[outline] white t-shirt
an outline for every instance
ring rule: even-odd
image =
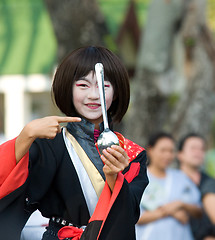
[[[182,171],[175,169],[168,169],[165,178],[158,178],[154,176],[148,171],[149,183],[142,197],[140,205],[141,214],[145,211],[154,210],[163,205],[171,202],[179,200],[189,204],[195,204],[200,206],[200,194],[197,188],[194,184]],[[167,217],[147,224],[141,225],[136,225],[136,234],[137,240],[189,240],[193,240],[193,238],[189,224],[181,224],[179,221],[172,217]]]

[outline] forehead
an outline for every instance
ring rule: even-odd
[[[96,71],[90,71],[87,75],[79,77],[76,81],[80,81],[81,80],[86,81],[92,83],[97,83],[97,78],[95,72]],[[104,81],[109,81],[106,79],[104,79]]]
[[[195,147],[193,146],[200,147],[205,147],[205,143],[204,140],[199,137],[191,137],[187,139],[184,144],[184,147]]]
[[[79,80],[85,80],[91,82],[91,81],[95,81],[96,80],[97,81],[95,72],[93,71],[91,71],[85,75],[79,77],[76,81]]]
[[[169,138],[165,137],[163,137],[159,139],[156,143],[154,147],[174,147],[174,145],[175,145],[173,140]]]
[[[76,53],[76,55],[74,61],[70,61],[70,65],[71,63],[73,70],[74,68],[74,80],[80,79],[81,77],[86,76],[91,73],[95,74],[95,67],[96,63],[102,63],[104,68],[104,76],[105,80],[107,80],[111,82],[116,81],[117,78],[113,78],[113,72],[118,72],[117,64],[115,64],[115,58],[107,52],[107,50],[102,49],[88,48],[87,49],[83,49]]]

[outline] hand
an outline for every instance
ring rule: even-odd
[[[172,216],[174,215],[176,211],[180,210],[183,206],[183,203],[180,201],[175,201],[164,205],[161,207],[167,216]]]
[[[68,117],[52,116],[48,116],[50,117],[46,117],[39,119],[34,120],[27,124],[25,128],[26,132],[28,132],[29,137],[34,138],[32,139],[40,138],[44,138],[51,139],[55,138],[56,134],[59,133],[60,133],[61,129],[60,123],[71,122],[77,122],[81,121],[81,119],[77,117]]]
[[[183,224],[187,224],[189,220],[189,217],[185,210],[179,210],[175,212],[172,216],[176,219],[181,223]]]
[[[34,120],[27,124],[16,139],[15,146],[15,150],[16,162],[18,163],[22,158],[28,151],[30,149],[31,145],[36,138],[44,138],[53,139],[56,135],[58,133],[62,130],[59,124],[65,122],[77,122],[81,121],[81,119],[76,117],[69,117],[49,116],[51,117],[47,117],[39,119]]]
[[[101,158],[105,165],[104,164],[103,170],[106,176],[107,175],[116,175],[120,172],[124,170],[129,164],[129,158],[127,154],[123,148],[119,146],[115,145],[111,145],[113,146],[106,148],[108,149],[103,150],[103,154],[101,157]]]
[[[202,240],[215,240],[215,237],[211,236],[207,236],[209,237],[206,237]]]
[[[101,158],[105,165],[104,165],[103,169],[106,179],[107,182],[111,190],[113,191],[118,173],[124,170],[129,164],[129,158],[127,154],[123,148],[119,146],[115,145],[114,145],[110,147],[112,148],[108,148],[105,150],[103,150],[103,154],[101,157]]]
[[[145,224],[156,221],[157,220],[167,217],[165,212],[163,211],[162,207],[160,207],[158,208],[153,210],[145,211],[144,212],[140,217],[138,221],[138,224],[143,225],[141,224]]]

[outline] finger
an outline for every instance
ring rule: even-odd
[[[104,157],[108,159],[106,160],[108,160],[113,164],[117,166],[120,164],[120,163],[117,158],[107,151],[107,149],[104,149],[106,150],[102,150],[104,151],[102,152]]]
[[[109,171],[116,173],[117,173],[121,171],[120,168],[119,168],[113,164],[111,163],[113,162],[111,162],[106,158],[102,155],[102,159],[105,164],[109,169]]]
[[[124,155],[123,157],[122,153],[112,148],[107,148],[106,151],[113,156],[119,161],[121,161],[125,160]]]
[[[58,125],[57,130],[58,133],[62,132],[61,131],[61,127],[62,126]]]
[[[111,146],[113,147],[107,149],[108,152],[112,154],[116,159],[117,157],[117,160],[124,164],[125,164],[126,168],[129,164],[129,158],[126,152],[121,147],[117,146],[113,145],[115,146]]]
[[[123,163],[122,163],[117,159],[110,154],[105,150],[104,149],[102,157],[102,161],[109,166],[110,166],[115,172],[117,168],[117,172],[122,171],[123,171],[125,167],[124,167]],[[114,166],[114,170],[113,168]]]
[[[128,156],[124,149],[120,146],[116,145],[112,145],[111,148],[119,152],[125,157],[127,158]]]
[[[74,122],[80,122],[81,120],[81,118],[77,117],[63,117],[57,116],[57,118],[56,118],[59,123]]]

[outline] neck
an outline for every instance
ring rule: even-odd
[[[95,125],[95,129],[98,130],[100,130],[100,123],[96,123]]]
[[[164,169],[159,168],[151,164],[148,168],[151,173],[155,176],[159,178],[164,178],[166,175],[166,170]]]
[[[199,185],[200,181],[200,173],[198,168],[190,166],[185,164],[181,164],[180,170],[181,169],[193,182],[197,185]]]

